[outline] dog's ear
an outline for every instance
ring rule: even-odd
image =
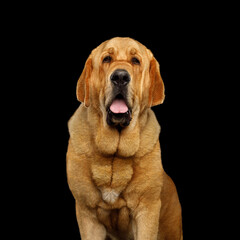
[[[150,77],[150,86],[149,93],[148,106],[150,107],[155,106],[159,104],[163,103],[165,96],[165,91],[164,84],[162,78],[160,74],[160,69],[159,64],[155,58],[153,56],[152,59],[150,62],[150,67],[149,71]]]
[[[86,62],[83,70],[79,79],[77,83],[77,87],[76,92],[78,101],[83,102],[85,107],[87,107],[90,105],[89,100],[89,80],[91,76],[92,68],[92,61],[91,57],[89,57]]]

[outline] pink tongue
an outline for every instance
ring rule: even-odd
[[[128,108],[125,102],[123,101],[125,100],[119,99],[115,99],[112,104],[111,103],[110,110],[114,113],[126,113],[128,110]]]

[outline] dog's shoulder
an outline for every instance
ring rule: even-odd
[[[70,138],[71,143],[74,151],[78,154],[82,154],[84,153],[86,154],[91,148],[90,149],[91,143],[90,132],[89,127],[87,123],[87,112],[84,106],[83,107],[82,103],[72,116],[68,122],[68,127]]]
[[[159,140],[160,128],[160,126],[154,113],[151,109],[148,109],[144,116],[141,117],[140,122],[140,144],[139,149],[136,155],[136,157],[141,157],[152,151],[154,147]]]

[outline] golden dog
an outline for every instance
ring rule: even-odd
[[[162,166],[159,139],[160,127],[154,114],[150,107],[160,104],[164,101],[164,85],[160,74],[159,65],[150,50],[138,42],[130,38],[121,38],[117,37],[104,42],[93,50],[86,62],[82,73],[77,84],[77,99],[82,103],[71,118],[68,124],[70,135],[67,157],[67,170],[68,184],[76,202],[76,214],[82,240],[100,240],[111,239],[132,240],[182,240],[182,229],[181,208],[175,186],[171,179],[164,171]]]

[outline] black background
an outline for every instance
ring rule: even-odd
[[[89,7],[81,7],[77,9],[64,9],[65,6],[49,8],[45,8],[39,12],[33,9],[30,14],[21,17],[21,21],[15,20],[10,31],[12,36],[11,40],[12,58],[16,67],[14,79],[14,91],[18,97],[13,106],[19,110],[16,121],[19,132],[16,137],[21,143],[20,154],[23,161],[17,163],[16,168],[24,168],[16,182],[21,184],[20,188],[25,193],[14,197],[14,209],[20,210],[19,216],[27,216],[20,231],[27,237],[46,236],[54,238],[62,237],[66,239],[79,239],[79,233],[75,213],[74,200],[68,188],[66,176],[66,154],[69,136],[66,123],[79,105],[76,96],[76,84],[84,66],[85,61],[92,50],[105,40],[118,36],[134,38],[151,50],[160,64],[160,70],[165,86],[166,97],[164,103],[153,108],[161,127],[160,141],[162,152],[163,167],[176,184],[183,211],[183,223],[184,239],[195,239],[205,236],[202,232],[199,220],[208,213],[203,206],[206,202],[206,188],[204,179],[208,176],[209,160],[212,160],[212,146],[214,127],[214,122],[210,116],[215,111],[211,88],[215,83],[209,62],[212,57],[213,47],[214,23],[206,23],[203,16],[208,14],[207,8],[203,8],[187,10],[184,5],[172,7],[163,7],[159,9],[144,9],[150,15],[140,14],[135,8],[116,12],[112,9],[106,9],[96,16],[89,12]],[[208,184],[207,188],[214,192],[214,180]],[[211,230],[211,223],[205,220],[205,230]],[[31,233],[25,228],[31,228]],[[197,231],[199,236],[194,236]]]

